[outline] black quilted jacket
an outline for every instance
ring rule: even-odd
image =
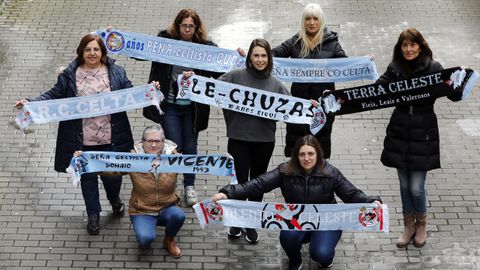
[[[381,160],[384,165],[390,167],[407,170],[418,170],[425,171],[440,168],[439,133],[437,119],[434,109],[435,98],[418,104],[410,105],[398,105],[393,112],[386,130],[386,136],[384,140],[384,148],[381,155]],[[376,82],[381,83],[400,80],[431,73],[442,70],[442,66],[437,62],[432,59],[428,58],[422,63],[418,63],[410,76],[406,75],[397,64],[391,62],[386,71]],[[461,94],[453,93],[447,97],[455,102],[461,99]]]
[[[283,170],[286,163],[280,165],[275,169],[247,182],[243,184],[231,185],[226,186],[219,191],[225,193],[229,199],[244,199],[268,192],[276,188],[280,188],[285,199],[285,203],[320,204],[336,204],[335,193],[344,203],[369,203],[381,199],[377,196],[368,196],[347,180],[338,169],[326,162],[323,172],[317,169],[308,176],[299,173],[292,175],[286,175]]]

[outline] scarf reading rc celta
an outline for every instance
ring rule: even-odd
[[[182,173],[207,174],[217,176],[229,176],[231,180],[230,184],[236,184],[237,182],[234,166],[234,162],[232,156],[222,155],[186,155],[164,154],[160,155],[152,154],[128,153],[122,152],[109,152],[85,151],[79,156],[73,157],[67,170],[70,175],[75,186],[77,186],[81,178],[81,174],[97,172],[142,172],[146,173],[150,172],[155,174],[162,173]]]
[[[164,98],[160,90],[151,85],[145,85],[94,95],[38,101],[30,102],[26,103],[16,118],[16,122],[23,131],[26,131],[31,123],[37,124],[48,123],[100,116],[141,108],[154,105],[162,115],[159,104]]]
[[[109,53],[124,55],[128,57],[203,70],[218,72],[227,72],[239,68],[245,68],[245,57],[240,56],[237,51],[195,43],[124,31],[116,30],[108,31],[99,29],[96,33],[104,40]],[[375,64],[369,57],[352,57],[348,58],[314,59],[274,58],[272,74],[282,81],[293,82],[340,82],[365,79],[374,80],[378,77]]]
[[[230,200],[220,200],[215,203],[208,199],[194,205],[193,207],[202,229],[210,225],[218,225],[257,229],[260,228],[274,230],[297,230],[301,231],[318,230],[336,230],[389,232],[389,218],[388,207],[384,203],[380,209],[375,203],[331,204],[298,204],[276,203]]]
[[[322,99],[325,113],[346,114],[391,107],[403,104],[420,104],[426,101],[432,101],[440,97],[446,96],[456,92],[462,96],[462,100],[467,99],[472,90],[473,86],[479,75],[476,71],[466,68],[455,67],[425,75],[414,77],[404,80],[395,81],[379,84],[373,84],[338,90],[334,91],[329,95]]]
[[[200,103],[214,106],[233,111],[263,118],[297,124],[308,124],[313,135],[315,134],[322,128],[326,121],[325,115],[321,106],[314,107],[309,100],[299,98],[235,84],[223,81],[196,75],[192,76],[187,79],[182,79],[184,75],[180,74],[177,81],[179,90],[177,98],[188,99]]]

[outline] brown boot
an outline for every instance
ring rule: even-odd
[[[402,234],[399,238],[396,243],[397,247],[402,248],[406,247],[408,245],[415,234],[415,217],[414,213],[403,213],[404,219],[404,230]]]
[[[415,233],[414,242],[414,246],[419,248],[424,246],[426,243],[427,234],[426,232],[426,228],[427,214],[425,213],[416,213]]]
[[[174,239],[174,237],[166,236],[165,235],[164,242],[164,248],[168,251],[169,255],[173,257],[174,258],[180,258],[182,255],[182,253],[180,249],[177,245]]]

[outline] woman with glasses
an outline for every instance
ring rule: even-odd
[[[158,173],[157,169],[159,165],[158,160],[155,159],[152,163],[151,170],[147,173],[133,172],[129,173],[130,178],[133,186],[129,203],[129,214],[140,249],[144,249],[149,248],[151,243],[156,239],[156,226],[165,226],[164,247],[171,257],[178,258],[182,256],[182,252],[175,242],[174,238],[183,225],[185,218],[185,213],[177,204],[180,200],[176,192],[177,173]],[[144,129],[141,142],[135,144],[132,153],[159,154],[174,154],[176,145],[172,142],[166,139],[161,125],[154,125]],[[121,175],[121,173],[113,172],[103,172],[102,175]],[[77,151],[74,155],[79,156],[82,151]]]
[[[81,39],[76,51],[77,57],[58,77],[57,83],[49,91],[35,98],[17,101],[16,107],[21,109],[26,102],[67,98],[79,96],[90,96],[132,87],[131,83],[122,67],[116,65],[114,60],[107,57],[107,50],[101,38],[94,34],[88,34]],[[108,115],[59,122],[56,146],[54,170],[65,173],[75,150],[81,149],[85,151],[129,151],[133,146],[132,134],[126,111]],[[88,217],[87,232],[92,235],[98,234],[100,230],[99,226],[101,207],[99,198],[98,177],[94,172],[81,175],[81,187]],[[106,195],[111,205],[114,216],[122,216],[124,212],[124,204],[119,196],[122,180],[122,176],[101,176]]]
[[[166,138],[176,143],[178,152],[185,154],[197,154],[197,144],[199,132],[207,129],[210,109],[208,105],[193,102],[187,99],[177,98],[178,89],[177,82],[177,76],[181,74],[196,74],[208,77],[218,77],[220,74],[199,70],[193,70],[187,67],[172,65],[156,62],[152,62],[149,81],[159,81],[162,86],[162,91],[166,99],[160,106],[165,113],[161,117],[153,106],[148,107],[144,109],[144,116],[153,121],[161,124],[165,132]],[[213,46],[218,46],[208,39],[205,27],[196,11],[189,9],[181,9],[171,25],[165,30],[159,31],[158,37],[167,38]],[[184,192],[187,205],[191,206],[197,202],[197,194],[194,189],[195,174],[184,174]]]
[[[302,15],[299,32],[276,47],[272,49],[273,57],[285,57],[309,59],[339,58],[343,57],[347,57],[339,42],[337,33],[329,30],[325,27],[326,23],[325,16],[319,4],[311,3],[305,6]],[[329,83],[293,83],[291,86],[291,92],[292,96],[308,99],[318,100],[326,89],[334,90],[336,85],[333,82]],[[311,134],[308,125],[287,123],[284,152],[285,156],[290,157],[293,146],[298,139],[306,135]],[[330,158],[331,152],[331,133],[334,120],[334,115],[328,115],[326,124],[315,136],[319,142],[323,150],[324,158]]]

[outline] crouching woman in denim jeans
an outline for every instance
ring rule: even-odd
[[[164,246],[171,257],[178,258],[182,256],[182,252],[175,242],[174,238],[183,225],[185,218],[185,212],[176,204],[181,200],[176,193],[177,173],[157,173],[155,169],[155,162],[153,162],[151,172],[146,173],[136,172],[129,173],[133,186],[129,203],[129,215],[134,228],[135,234],[140,248],[144,249],[149,247],[156,237],[156,226],[165,226]],[[143,132],[142,141],[135,144],[132,153],[160,154],[169,154],[176,153],[176,145],[172,142],[165,139],[164,131],[160,125],[155,125],[146,128]],[[74,155],[79,155],[82,153],[78,151]],[[104,172],[103,174],[113,174]]]
[[[345,203],[364,203],[375,202],[380,206],[380,198],[376,196],[368,196],[348,181],[339,170],[327,162],[323,157],[323,153],[318,141],[314,136],[308,135],[298,139],[293,148],[292,157],[288,162],[281,164],[275,169],[247,182],[242,184],[225,186],[221,191],[212,197],[212,201],[224,199],[240,199],[265,193],[280,187],[286,203],[301,204],[336,204],[335,194]],[[280,234],[280,242],[289,259],[288,269],[302,269],[301,247],[303,243],[310,242],[310,255],[313,260],[325,268],[332,265],[335,253],[335,248],[342,235],[342,231],[303,231],[283,230]]]

